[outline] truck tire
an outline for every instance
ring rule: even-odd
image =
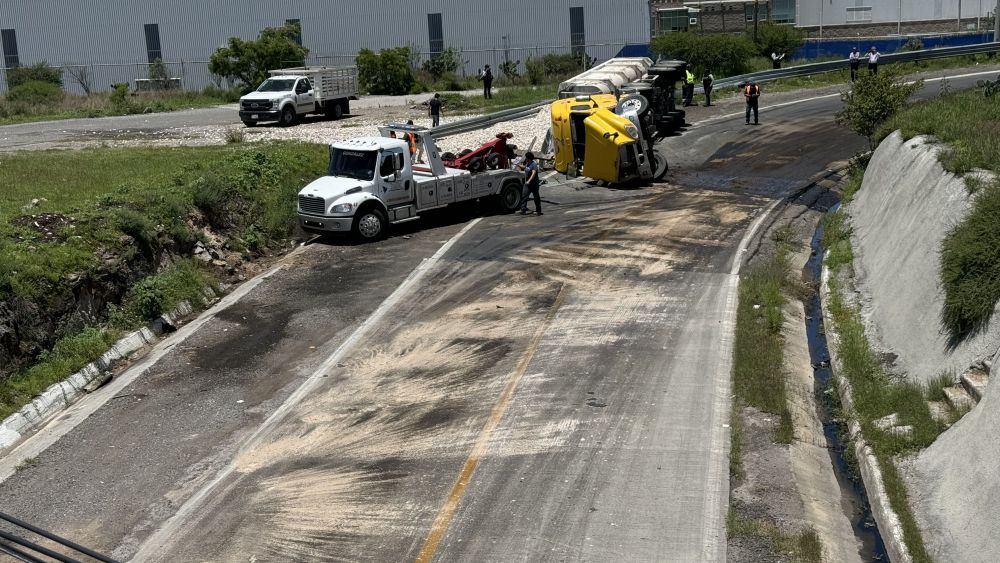
[[[385,215],[381,210],[374,206],[363,208],[356,216],[352,228],[352,232],[358,239],[366,242],[375,241],[384,237],[387,227],[387,220]]]
[[[616,112],[620,115],[626,111],[633,110],[642,118],[649,109],[650,105],[648,99],[644,96],[640,94],[631,94],[621,98],[616,108]]]
[[[286,127],[295,125],[297,121],[297,115],[294,109],[291,105],[287,105],[282,109],[280,119],[280,125]]]
[[[503,185],[497,197],[497,207],[500,213],[511,213],[517,210],[521,202],[523,187],[518,181],[509,181]]]
[[[485,171],[487,166],[483,158],[478,156],[471,159],[468,163],[467,168],[472,174],[476,174]]]
[[[251,128],[256,126],[258,122],[251,120],[243,120],[243,123],[246,127]]]
[[[485,162],[489,169],[494,170],[498,168],[500,163],[500,155],[497,153],[491,153],[486,157]]]
[[[653,180],[658,181],[662,180],[669,168],[666,156],[662,155],[657,151],[653,149],[652,153],[653,163],[652,161],[653,174]]]
[[[325,116],[330,119],[337,120],[341,119],[346,112],[345,111],[346,102],[338,99],[336,102],[328,103],[325,112]]]

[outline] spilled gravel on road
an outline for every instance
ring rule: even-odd
[[[662,291],[661,282],[678,271],[698,269],[704,254],[718,254],[717,246],[745,224],[753,207],[745,198],[719,192],[683,193],[668,187],[666,193],[639,208],[595,213],[538,235],[537,243],[526,249],[504,249],[479,259],[442,263],[413,300],[385,322],[368,343],[329,373],[327,383],[302,403],[266,441],[236,459],[238,493],[227,508],[205,515],[197,528],[191,545],[224,561],[246,560],[251,553],[260,560],[349,560],[366,557],[399,559],[418,545],[531,338],[548,315],[561,289],[567,297],[542,338],[547,350],[585,346],[604,346],[643,338],[644,331],[623,328],[670,322],[662,316],[663,304],[675,298]],[[573,417],[551,420],[529,414],[507,418],[492,436],[487,456],[519,456],[565,448],[581,422]],[[546,401],[540,394],[549,375],[529,368],[513,401]],[[239,519],[223,513],[239,511]]]

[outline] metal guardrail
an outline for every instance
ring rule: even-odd
[[[17,560],[32,563],[45,563],[53,560],[65,563],[81,563],[77,556],[82,555],[106,563],[117,563],[115,560],[45,530],[39,528],[7,514],[0,512],[0,521],[4,521],[11,527],[32,533],[48,540],[53,547],[57,544],[73,552],[71,556],[53,550],[36,542],[7,531],[0,529],[0,554],[8,555]]]
[[[715,81],[713,86],[717,89],[742,85],[748,81],[765,82],[782,78],[797,77],[836,71],[849,67],[847,58],[840,60],[802,65],[723,78]],[[1000,52],[1000,42],[954,47],[948,47],[900,52],[882,55],[879,61],[880,65],[929,59],[968,55]]]
[[[509,109],[464,120],[448,123],[432,129],[430,134],[435,138],[442,138],[453,135],[478,130],[503,122],[531,117],[537,113],[539,109],[552,103],[554,99]]]

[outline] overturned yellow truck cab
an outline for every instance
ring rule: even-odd
[[[667,169],[667,159],[653,150],[653,143],[643,121],[644,115],[648,110],[648,102],[641,96],[634,95],[620,98],[612,94],[589,94],[558,100],[551,105],[552,134],[555,167],[558,172],[572,176],[584,176],[611,184],[618,184],[636,180],[661,179]]]

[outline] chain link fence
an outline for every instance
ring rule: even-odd
[[[64,88],[71,93],[81,94],[110,91],[113,84],[124,83],[132,90],[175,88],[190,91],[201,90],[209,86],[228,88],[236,84],[209,72],[207,56],[205,60],[121,63],[100,63],[53,65],[52,68],[62,68]],[[494,75],[500,77],[500,67],[506,61],[518,62],[517,69],[520,74],[525,74],[525,61],[533,57],[539,57],[552,53],[564,54],[583,51],[589,57],[599,62],[613,57],[621,50],[625,42],[573,46],[565,44],[483,49],[462,49],[458,51],[462,63],[458,71],[459,77],[476,76],[477,71],[488,64],[494,69]],[[355,64],[355,54],[309,56],[306,60],[306,66],[350,66]],[[417,67],[432,56],[429,52],[413,53],[411,62]],[[0,93],[6,92],[8,86],[7,73],[9,69],[0,67]]]

